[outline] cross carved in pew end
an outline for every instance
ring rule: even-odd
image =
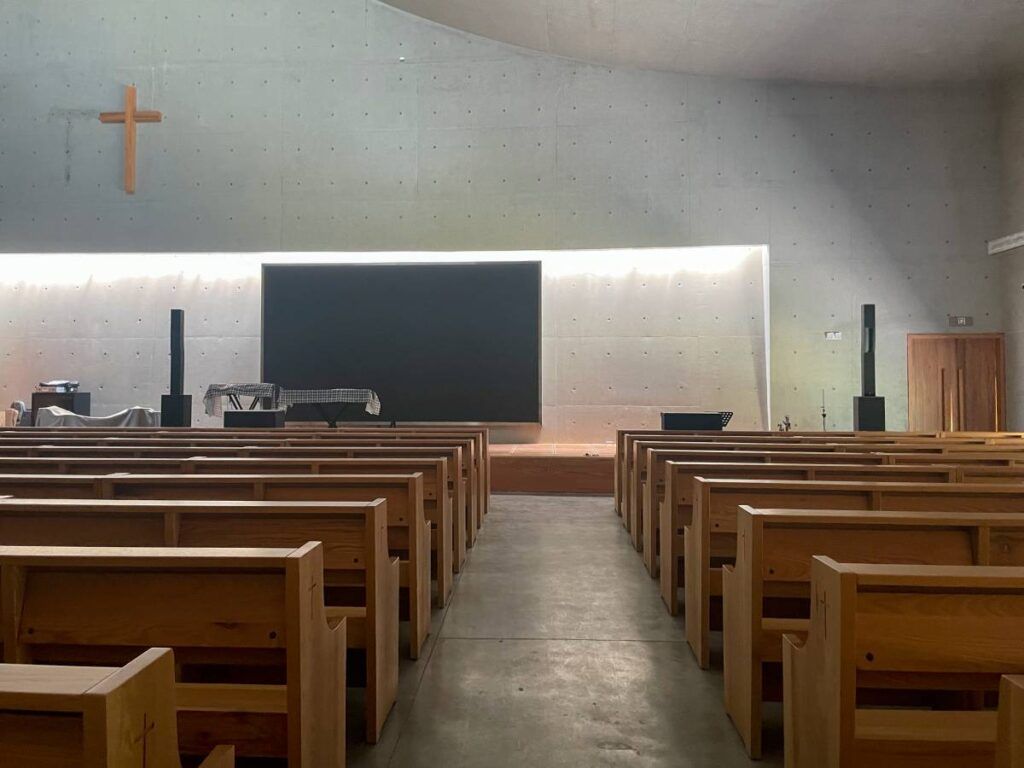
[[[132,741],[135,743],[141,743],[142,747],[142,768],[146,768],[149,764],[147,760],[148,754],[148,742],[150,734],[155,730],[155,722],[149,722],[148,713],[143,713],[142,733]]]

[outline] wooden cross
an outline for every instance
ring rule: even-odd
[[[157,123],[162,121],[162,114],[158,111],[140,111],[136,109],[136,87],[128,84],[125,88],[125,106],[123,112],[104,112],[99,115],[100,121],[104,123],[124,123],[124,187],[127,194],[134,194],[135,190],[136,166],[136,123]]]

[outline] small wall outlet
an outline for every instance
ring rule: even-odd
[[[825,337],[826,341],[842,341],[842,331],[825,331]]]

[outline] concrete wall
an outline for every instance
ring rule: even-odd
[[[999,96],[1000,142],[1003,189],[1003,235],[1024,231],[1024,76],[1008,80],[1001,85]]]
[[[497,436],[521,442],[596,442],[611,438],[618,423],[655,428],[662,409],[735,410],[735,425],[747,429],[766,428],[768,406],[764,248],[719,248],[439,255],[443,259],[539,259],[542,264],[542,427],[503,428]],[[291,255],[221,254],[211,266],[206,255],[102,255],[8,256],[0,277],[0,402],[26,399],[40,380],[75,377],[92,396],[93,414],[106,415],[137,404],[157,408],[169,383],[168,313],[172,307],[186,310],[186,391],[192,394],[195,425],[219,424],[203,414],[201,400],[209,383],[258,381],[260,368],[261,265],[264,261],[287,262],[422,259],[423,255],[389,254],[382,256],[299,254]],[[380,387],[376,382],[359,379],[357,361],[341,386]],[[382,418],[389,419],[387,394],[382,392]],[[373,335],[373,327],[356,331]]]
[[[977,330],[997,330],[1002,322],[998,264],[985,256],[985,241],[999,231],[997,127],[994,92],[980,85],[902,90],[743,81],[604,68],[533,54],[431,24],[370,0],[141,3],[111,0],[87,4],[0,2],[0,248],[9,251],[451,250],[769,244],[772,258],[773,418],[788,414],[799,428],[818,427],[822,389],[833,426],[850,427],[850,399],[858,387],[858,305],[873,300],[880,310],[879,388],[889,399],[890,427],[906,424],[905,333],[945,329],[947,314],[972,314]],[[120,191],[120,130],[96,121],[98,110],[119,108],[123,83],[137,82],[141,106],[163,109],[166,122],[139,128],[139,193],[130,199]],[[824,342],[824,330],[842,330],[840,342]]]
[[[1001,85],[999,93],[1000,159],[1002,182],[1002,226],[1000,236],[1024,231],[1024,77],[1008,80]],[[1004,323],[1007,347],[1007,390],[1009,429],[1024,430],[1024,248],[1018,248],[1000,256],[1003,272],[1003,291]]]

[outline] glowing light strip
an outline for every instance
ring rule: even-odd
[[[0,256],[0,284],[49,285],[82,285],[140,278],[167,278],[216,280],[259,279],[262,264],[455,263],[499,261],[541,261],[545,277],[554,278],[581,275],[619,277],[631,274],[673,274],[679,272],[713,274],[731,271],[749,257],[761,254],[762,246],[742,246],[554,251],[381,252],[365,253],[334,252],[250,253],[205,253],[11,254]]]

